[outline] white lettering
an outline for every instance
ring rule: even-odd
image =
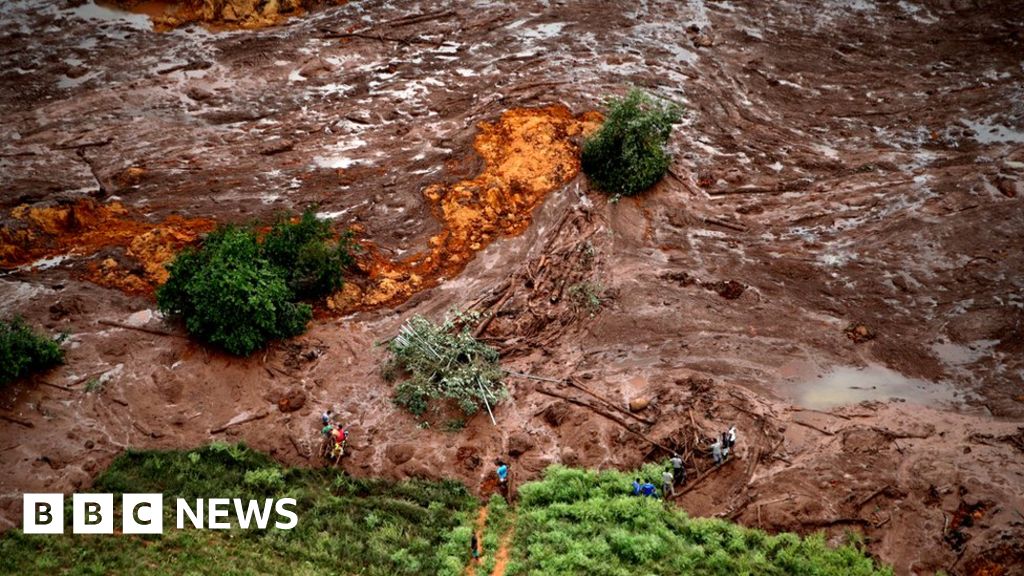
[[[255,516],[256,522],[256,526],[260,529],[266,529],[273,504],[273,500],[265,500],[262,509],[258,506],[258,500],[249,500],[247,506],[243,511],[242,500],[235,498],[234,504],[239,525],[242,529],[248,529],[253,516]]]
[[[212,498],[208,500],[208,528],[213,529],[231,529],[230,523],[218,521],[218,518],[226,518],[229,513],[230,500],[225,498]]]
[[[277,529],[288,530],[295,528],[298,522],[298,516],[293,510],[289,510],[286,506],[296,506],[297,502],[294,498],[284,498],[276,502],[275,509],[278,515],[291,519],[288,523],[283,523],[279,521],[274,524]]]
[[[176,503],[177,511],[177,520],[176,525],[178,530],[185,529],[184,520],[186,514],[192,523],[194,528],[200,529],[204,529],[203,514],[203,498],[197,499],[195,512],[193,511],[185,499],[178,498]]]

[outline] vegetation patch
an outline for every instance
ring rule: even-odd
[[[478,313],[454,311],[448,314],[442,323],[437,324],[421,316],[415,316],[405,323],[398,334],[386,345],[390,354],[383,371],[386,379],[393,380],[399,377],[404,378],[395,388],[395,402],[418,416],[426,412],[432,400],[441,399],[454,401],[465,415],[472,415],[487,405],[492,407],[506,398],[508,393],[501,380],[503,373],[500,366],[498,352],[475,338],[471,331],[481,319]]]
[[[658,499],[631,496],[631,475],[616,471],[598,472],[553,466],[546,471],[542,480],[520,486],[513,549],[506,574],[581,574],[619,576],[642,574],[692,574],[713,575],[758,574],[769,575],[800,574],[858,576],[891,575],[891,570],[879,567],[856,546],[829,547],[821,534],[803,538],[791,533],[771,535],[717,519],[689,518],[682,509],[665,505]],[[665,466],[649,465],[639,475],[644,478],[657,478]]]
[[[163,312],[182,316],[189,333],[200,340],[219,346],[236,355],[247,356],[273,339],[291,337],[302,333],[312,314],[310,306],[297,302],[298,297],[322,295],[341,287],[343,269],[352,262],[350,237],[344,234],[339,242],[332,240],[329,225],[317,219],[308,209],[296,223],[283,216],[271,229],[263,243],[259,243],[255,230],[224,225],[208,235],[200,247],[184,249],[168,267],[169,279],[157,292],[158,305]]]
[[[263,240],[262,252],[268,261],[277,268],[291,290],[300,298],[323,296],[340,290],[343,283],[343,271],[355,263],[352,255],[356,247],[351,231],[345,231],[338,240],[334,240],[330,222],[317,218],[312,210],[306,210],[296,222],[282,214]]]
[[[666,149],[673,125],[681,119],[681,106],[658,102],[640,90],[632,89],[625,98],[609,100],[605,122],[599,130],[584,143],[581,160],[582,168],[593,183],[604,192],[617,196],[633,196],[649,188],[662,178],[670,166],[671,157]]]
[[[58,341],[38,334],[20,317],[7,321],[0,321],[0,384],[4,384],[32,373],[41,371],[62,363],[64,355]]]
[[[128,451],[117,458],[97,479],[92,491],[113,493],[119,507],[121,493],[164,493],[164,535],[138,536],[119,534],[106,536],[72,535],[26,535],[15,529],[0,538],[0,574],[130,574],[175,575],[186,574],[235,575],[275,574],[288,575],[356,574],[385,576],[434,574],[459,575],[465,565],[477,502],[463,485],[453,482],[410,481],[397,483],[349,478],[338,471],[283,468],[264,455],[240,445],[215,444],[188,452]],[[299,520],[294,530],[239,528],[233,523],[231,530],[176,530],[174,500],[177,496],[190,499],[215,497],[257,499],[291,497],[297,500],[295,511]],[[71,519],[69,497],[64,518]]]

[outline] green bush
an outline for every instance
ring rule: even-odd
[[[474,338],[471,330],[481,317],[476,314],[456,312],[448,315],[443,323],[436,324],[420,316],[413,316],[401,329],[399,334],[387,344],[391,355],[384,365],[383,373],[390,379],[399,374],[408,376],[395,387],[395,402],[416,415],[421,415],[428,409],[431,399],[443,399],[454,400],[466,415],[472,415],[484,406],[484,398],[492,407],[506,398],[508,393],[501,381],[502,375],[497,351]]]
[[[9,321],[0,321],[0,384],[4,384],[34,372],[40,371],[62,363],[64,356],[58,342],[37,334],[20,317]]]
[[[594,184],[604,192],[616,195],[629,196],[635,195],[649,188],[664,176],[672,160],[665,148],[672,130],[672,125],[680,120],[681,109],[676,105],[657,102],[640,90],[634,89],[623,99],[613,99],[609,102],[604,123],[600,129],[584,143],[582,154],[582,168]]]
[[[271,264],[278,268],[290,289],[300,298],[320,296],[335,292],[341,288],[343,281],[343,271],[354,263],[352,253],[355,248],[351,232],[347,231],[337,241],[333,240],[330,222],[316,218],[314,209],[307,209],[301,216],[298,222],[293,223],[288,215],[281,215],[262,242],[262,253]]]
[[[255,233],[248,230],[225,225],[208,235],[200,249],[184,249],[168,267],[169,279],[157,292],[158,305],[163,312],[182,316],[189,333],[199,339],[222,347],[230,353],[244,356],[250,354],[271,339],[295,336],[302,333],[312,315],[310,306],[293,302],[294,295],[276,267],[262,257]]]

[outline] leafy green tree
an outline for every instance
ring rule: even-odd
[[[354,263],[352,253],[355,248],[351,232],[347,231],[334,241],[330,223],[317,218],[313,209],[309,208],[303,213],[298,221],[293,223],[288,215],[281,215],[262,242],[262,253],[269,262],[279,269],[289,288],[300,298],[319,296],[335,292],[341,288],[343,283],[343,271]]]
[[[247,356],[271,339],[291,337],[302,333],[312,314],[309,305],[292,302],[294,296],[278,269],[260,255],[260,247],[252,231],[226,225],[211,233],[200,248],[184,250],[168,268],[171,277],[157,292],[158,305],[163,312],[182,316],[189,334],[201,340],[222,347],[230,353]]]
[[[594,184],[603,191],[618,196],[633,196],[649,188],[664,176],[672,160],[666,148],[674,124],[680,122],[681,108],[677,105],[657,102],[640,90],[634,88],[623,98],[610,100],[603,126],[584,143],[582,154],[582,168]]]
[[[58,341],[36,334],[23,319],[17,317],[9,321],[0,321],[0,384],[4,384],[33,372],[40,371],[62,363],[64,358],[63,351],[60,347]]]

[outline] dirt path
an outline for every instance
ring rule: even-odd
[[[474,532],[478,539],[478,547],[482,546],[484,530],[488,513],[488,506],[484,505],[480,509],[474,525]],[[474,576],[480,560],[471,558],[470,561],[465,571],[466,576]]]
[[[511,524],[501,538],[499,546],[495,556],[495,566],[490,576],[504,576],[509,557],[509,549],[514,532],[514,515],[510,515]]]

